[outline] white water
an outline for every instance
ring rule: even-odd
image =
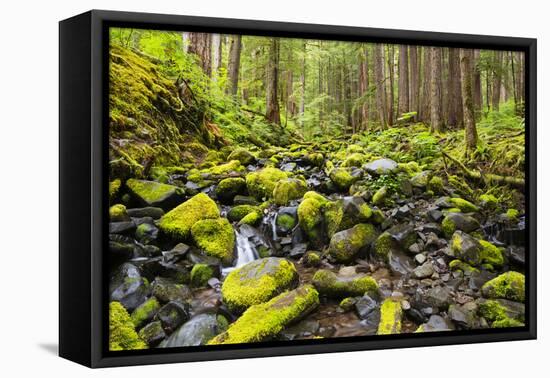
[[[237,255],[237,260],[234,266],[225,268],[222,269],[222,275],[226,275],[230,272],[236,268],[255,260],[259,257],[258,253],[253,245],[249,242],[248,238],[242,235],[239,231],[235,231],[236,233]]]

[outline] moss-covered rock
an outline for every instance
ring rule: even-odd
[[[109,306],[109,350],[113,351],[126,350],[147,349],[147,345],[138,335],[135,330],[134,324],[125,308],[119,302],[111,302]]]
[[[109,202],[111,203],[115,201],[118,195],[121,185],[121,181],[120,179],[116,179],[114,180],[109,182]]]
[[[257,226],[261,223],[263,216],[261,211],[254,211],[249,213],[242,218],[241,219],[238,224],[241,225],[245,224],[248,225],[253,226]]]
[[[379,335],[397,334],[401,333],[403,311],[400,302],[391,298],[387,298],[389,299],[384,300],[381,306],[380,313],[380,320],[377,333]]]
[[[227,218],[232,222],[237,222],[239,221],[247,215],[253,212],[259,212],[260,210],[261,209],[257,206],[247,205],[238,205],[233,207],[229,210],[227,214]]]
[[[307,251],[304,256],[303,259],[303,263],[307,266],[312,267],[316,267],[320,265],[321,263],[321,258],[318,252],[312,251]]]
[[[491,323],[491,327],[495,328],[518,327],[524,326],[524,306],[519,307],[517,303],[501,299],[493,300],[484,300],[482,299],[478,301],[478,313]]]
[[[363,199],[363,198],[356,196],[350,197],[344,197],[340,202],[343,213],[341,219],[339,223],[339,229],[341,230],[350,228],[357,224],[361,223],[365,223],[369,221],[372,215],[373,211]]]
[[[214,219],[219,218],[220,214],[219,210],[215,202],[202,192],[193,197],[167,213],[159,220],[159,228],[166,234],[179,241],[184,241],[189,238],[191,227],[200,220],[209,219]]]
[[[504,263],[504,256],[501,250],[490,242],[483,240],[479,240],[480,245],[482,246],[481,257],[482,263],[489,264],[495,267],[501,267]]]
[[[388,195],[388,188],[385,186],[380,187],[375,193],[372,198],[372,203],[375,205],[382,205],[385,201]]]
[[[175,186],[152,181],[133,179],[126,180],[126,186],[134,198],[144,206],[151,206],[160,207],[166,210],[176,206],[183,198],[184,190]]]
[[[139,306],[133,311],[131,315],[131,319],[133,323],[135,328],[138,329],[142,326],[147,322],[151,320],[161,307],[159,303],[155,297],[151,297]]]
[[[484,284],[481,289],[482,295],[486,298],[494,299],[499,298],[508,299],[514,301],[525,302],[525,276],[518,272],[510,271],[500,275]]]
[[[479,196],[480,205],[484,208],[487,209],[495,209],[498,204],[498,200],[494,195],[490,194],[483,194]]]
[[[190,275],[191,285],[198,287],[202,287],[207,285],[209,279],[213,277],[215,273],[213,268],[206,264],[199,264],[194,265],[191,271]]]
[[[473,212],[477,212],[480,210],[477,206],[470,202],[461,198],[450,198],[449,200],[455,207],[460,209],[461,211],[465,213]]]
[[[319,304],[318,292],[310,285],[306,285],[291,291],[282,293],[265,303],[254,305],[247,309],[240,318],[230,325],[227,331],[215,337],[207,344],[238,344],[256,342],[267,340],[275,336],[290,324],[304,317],[316,308]]]
[[[235,160],[239,161],[242,165],[246,166],[254,163],[255,161],[255,157],[247,150],[243,148],[237,148],[233,151],[232,151],[228,157],[228,161]]]
[[[234,259],[235,241],[235,234],[231,223],[225,218],[219,218],[217,219],[205,219],[195,222],[191,229],[191,234],[192,238],[198,247],[199,247],[208,255],[220,259],[224,265],[231,265]]]
[[[326,234],[324,224],[324,206],[328,201],[326,198],[314,192],[307,192],[304,196],[303,200],[298,207],[297,212],[300,226],[310,241],[315,246],[322,246],[326,238]]]
[[[352,261],[361,251],[365,251],[371,243],[375,241],[377,237],[377,232],[373,225],[369,224],[359,224],[350,229],[335,233],[330,240],[329,251],[330,256],[338,262],[344,263]]]
[[[506,211],[505,215],[508,221],[513,222],[517,222],[520,212],[516,209],[511,208]]]
[[[441,224],[444,235],[449,239],[457,229],[458,230],[468,233],[479,229],[480,225],[478,221],[474,218],[468,215],[460,213],[448,213],[443,220]]]
[[[268,199],[272,197],[275,186],[278,181],[286,179],[289,176],[284,172],[276,168],[268,167],[255,172],[249,173],[246,177],[246,182],[249,193],[257,199],[260,200]]]
[[[351,311],[354,307],[356,303],[356,299],[352,297],[347,297],[343,299],[342,299],[339,305],[340,308],[345,311]]]
[[[419,173],[418,173],[411,177],[410,181],[412,186],[415,187],[422,189],[427,188],[431,173],[430,171],[423,171]]]
[[[110,221],[113,222],[119,222],[131,220],[127,212],[126,206],[122,204],[117,204],[112,206],[109,209],[109,213]]]
[[[227,178],[220,181],[216,188],[216,197],[223,203],[228,204],[232,203],[235,196],[244,194],[246,191],[246,182],[244,178],[238,177],[232,178]]]
[[[462,261],[458,259],[454,259],[456,260],[452,260],[449,264],[449,268],[453,271],[462,271],[465,276],[470,276],[473,274],[478,274],[480,273],[479,269],[473,267],[469,264]]]
[[[298,283],[298,274],[292,262],[281,258],[270,257],[253,261],[230,272],[226,278],[222,286],[222,298],[231,312],[240,313],[250,306],[266,302],[282,292],[294,288]]]
[[[244,170],[244,168],[238,160],[230,160],[229,162],[219,165],[214,166],[203,170],[200,172],[207,175],[219,176],[228,174],[232,172],[240,172]]]
[[[275,186],[273,192],[273,199],[276,204],[281,205],[286,205],[292,200],[301,198],[306,193],[307,189],[307,185],[305,181],[298,179],[293,178],[289,178],[278,181]]]
[[[348,191],[350,187],[353,183],[360,178],[352,176],[349,170],[344,168],[335,168],[330,172],[329,176],[331,180],[338,189],[343,192]]]
[[[366,160],[366,156],[364,154],[360,153],[352,153],[345,159],[341,166],[344,167],[361,167],[365,161]]]
[[[427,188],[427,189],[432,191],[435,194],[443,194],[444,192],[444,184],[442,178],[438,176],[434,176],[428,181]]]
[[[390,251],[394,245],[394,241],[391,235],[386,231],[379,235],[375,242],[374,241],[374,246],[373,250],[377,258],[387,262],[389,258]]]
[[[378,284],[372,277],[364,275],[340,276],[328,270],[322,269],[316,272],[312,278],[312,282],[320,294],[333,298],[340,298],[362,296],[366,293],[370,296],[378,296]]]
[[[461,231],[456,231],[453,235],[451,240],[450,247],[452,256],[473,265],[480,265],[482,262],[482,258],[481,254],[482,250],[482,247],[478,240],[474,238],[468,234]]]
[[[324,158],[323,154],[319,153],[310,153],[312,154],[308,154],[306,158],[312,165],[321,168],[324,164]]]
[[[295,227],[297,222],[296,218],[292,215],[287,213],[282,213],[284,214],[278,214],[276,218],[276,225],[278,230],[282,230],[285,234],[291,230]]]

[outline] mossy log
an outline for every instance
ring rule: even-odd
[[[458,166],[464,173],[467,177],[473,180],[481,180],[487,184],[509,185],[514,187],[523,191],[525,187],[525,180],[523,179],[510,176],[504,176],[488,173],[483,173],[476,170],[472,170],[468,168],[461,162],[455,158],[444,152],[442,152],[443,156],[447,158]]]

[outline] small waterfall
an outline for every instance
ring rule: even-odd
[[[255,248],[250,242],[248,238],[237,230],[235,231],[236,235],[237,257],[236,264],[232,267],[222,268],[222,275],[226,275],[234,269],[255,260],[259,257],[258,253]]]

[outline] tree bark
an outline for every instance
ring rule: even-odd
[[[414,121],[418,119],[419,112],[420,94],[420,66],[418,56],[418,51],[416,46],[410,46],[409,49],[410,71],[410,96],[409,94],[410,111],[418,113],[414,118]]]
[[[477,148],[477,133],[473,100],[472,81],[472,71],[473,51],[470,49],[461,49],[460,53],[462,80],[462,87],[463,106],[464,122],[466,149],[466,154],[468,155]]]
[[[368,130],[369,115],[368,96],[366,98],[369,87],[368,59],[368,48],[366,47],[360,52],[359,91],[359,96],[363,98],[363,102],[361,106],[360,119],[361,117],[361,130]]]
[[[449,127],[457,128],[461,126],[463,121],[463,113],[462,104],[461,85],[460,62],[459,50],[455,48],[450,48],[449,50],[448,71],[449,69],[447,87],[448,93],[447,97],[448,105],[448,116],[447,123]]]
[[[493,72],[492,91],[492,106],[493,110],[498,111],[499,109],[499,105],[501,96],[502,74],[502,51],[495,51],[494,54]]]
[[[304,124],[305,106],[306,84],[306,63],[307,47],[307,43],[304,39],[303,46],[302,67],[300,80],[301,82],[301,89],[300,112],[301,117],[300,121],[303,134],[304,130]]]
[[[409,68],[408,45],[399,45],[399,55],[398,76],[399,74],[398,83],[398,114],[401,115],[409,112],[410,103],[409,94]]]
[[[376,103],[380,122],[383,129],[387,128],[387,122],[386,95],[384,71],[384,63],[383,44],[376,44],[374,47],[374,71],[376,90]]]
[[[478,66],[480,58],[480,50],[476,49],[474,52],[474,59],[472,63],[473,65],[473,95],[474,107],[477,121],[480,118],[483,108],[482,88],[481,81],[481,72]]]
[[[420,115],[419,119],[424,123],[430,122],[431,106],[431,64],[432,66],[431,52],[432,48],[428,47],[423,47],[423,67],[422,100],[420,110]]]
[[[235,96],[237,95],[238,87],[239,76],[240,62],[240,58],[242,46],[242,40],[240,35],[234,35],[231,41],[229,53],[228,72],[228,79],[226,91],[229,95]]]
[[[195,54],[198,58],[198,64],[202,69],[205,74],[210,77],[212,71],[211,48],[211,33],[196,33],[192,32],[194,33],[189,33],[189,38],[188,53]]]
[[[270,42],[268,63],[267,70],[266,100],[266,119],[275,124],[280,125],[280,115],[278,99],[278,87],[279,65],[279,60],[280,40],[277,38],[272,38]]]
[[[393,45],[387,45],[387,61],[389,78],[388,83],[388,94],[387,92],[388,98],[388,112],[387,121],[389,126],[392,126],[394,122],[394,101],[395,97],[394,92],[394,74],[395,58],[394,49]]]
[[[442,48],[438,47],[431,47],[431,59],[432,57],[431,66],[431,130],[434,132],[439,132],[443,131],[442,112],[442,98],[441,91],[442,87],[441,58]]]
[[[220,68],[222,64],[222,46],[221,39],[223,37],[219,34],[212,34],[211,38],[212,42],[212,77],[214,81],[217,81]]]

